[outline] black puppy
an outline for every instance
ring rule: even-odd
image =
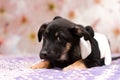
[[[42,39],[43,36],[43,45],[40,54],[40,58],[44,60],[32,67],[33,68],[52,68],[57,67],[62,68],[65,70],[67,70],[73,68],[88,68],[92,67],[101,66],[106,64],[107,65],[111,63],[111,56],[109,44],[107,39],[103,34],[95,33],[94,32],[92,28],[93,27],[88,26],[84,27],[81,25],[76,24],[70,21],[58,16],[56,16],[52,21],[44,24],[43,23],[39,30],[38,35],[39,43]]]

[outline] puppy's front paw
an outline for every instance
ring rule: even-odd
[[[63,71],[66,71],[74,69],[75,68],[71,65],[69,66],[68,66],[64,68],[63,67]]]
[[[34,69],[38,69],[42,68],[42,66],[38,64],[34,64],[29,68]]]
[[[31,69],[35,69],[48,68],[49,66],[49,61],[43,61],[39,62],[30,67]]]
[[[86,69],[87,68],[83,62],[82,60],[79,60],[70,65],[64,68],[63,67],[63,71],[71,70],[76,69]]]

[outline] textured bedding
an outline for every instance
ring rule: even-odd
[[[120,80],[120,59],[113,61],[111,65],[108,66],[96,67],[84,70],[76,69],[78,70],[73,70],[65,71],[65,72],[60,69],[36,69],[34,70],[29,68],[31,65],[40,60],[39,59],[39,58],[35,56],[24,56],[20,57],[0,57],[0,80]]]

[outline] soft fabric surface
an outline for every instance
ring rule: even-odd
[[[29,68],[31,65],[40,60],[39,59],[39,58],[35,56],[25,56],[23,57],[0,57],[0,80],[120,80],[120,59],[116,60],[112,62],[112,65],[100,67],[96,67],[84,70],[79,70],[81,69],[75,70],[70,70],[65,72],[59,69],[36,69],[34,70]]]

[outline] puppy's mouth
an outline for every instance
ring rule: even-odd
[[[68,57],[67,58],[67,54],[62,54],[64,55],[57,54],[59,55],[52,56],[47,58],[47,60],[54,61],[67,61]]]
[[[54,54],[55,55],[47,53],[46,55],[40,54],[40,59],[42,59],[52,61],[57,61],[60,57],[60,55]]]
[[[69,42],[65,44],[67,45],[63,48],[65,49],[62,49],[62,52],[58,53],[60,52],[55,52],[49,53],[42,55],[44,54],[40,55],[41,60],[42,59],[43,59],[51,61],[67,61],[69,56],[68,55],[69,52],[71,48],[71,44]]]
[[[40,59],[45,60],[52,61],[50,62],[59,61],[67,61],[68,57],[67,53],[57,53],[54,55],[48,55],[46,56],[40,55]]]

